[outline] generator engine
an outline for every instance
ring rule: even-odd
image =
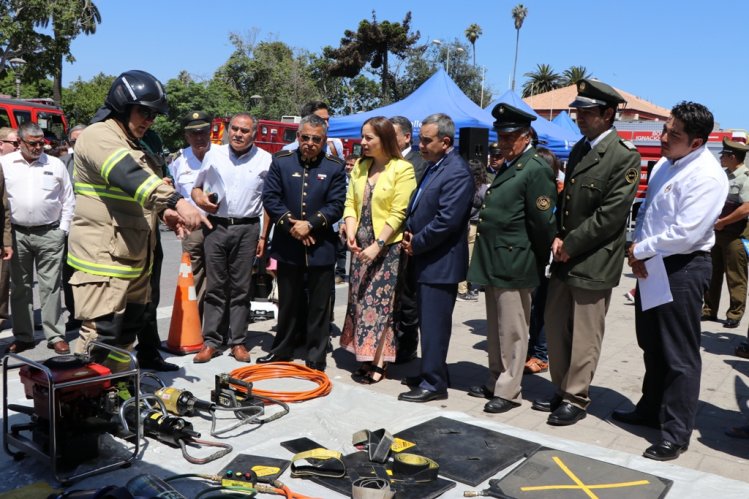
[[[59,465],[66,468],[75,466],[90,459],[98,457],[99,437],[104,433],[116,433],[121,426],[116,418],[120,400],[117,390],[110,379],[98,380],[112,373],[105,366],[71,355],[51,358],[42,363],[51,371],[51,379],[54,385],[91,378],[91,382],[60,388],[54,398],[50,397],[50,384],[46,373],[30,364],[20,367],[19,374],[27,398],[33,400],[33,407],[10,405],[10,409],[30,416],[29,422],[11,426],[11,434],[17,435],[24,431],[30,431],[32,440],[44,453],[51,454],[51,428],[56,434],[56,456]],[[50,400],[54,400],[54,407],[50,407]]]

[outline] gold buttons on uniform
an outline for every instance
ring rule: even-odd
[[[571,179],[570,182],[572,184],[576,183],[575,182],[575,179]]]
[[[569,213],[566,209],[564,213],[565,215],[569,215]]]
[[[571,197],[570,195],[566,195],[566,199],[568,200],[572,198]]]

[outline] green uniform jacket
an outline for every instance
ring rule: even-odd
[[[551,244],[556,231],[556,224],[553,213],[556,200],[556,188],[551,167],[536,154],[535,148],[529,148],[515,163],[499,172],[488,190],[480,213],[473,253],[467,279],[471,283],[511,289],[534,288],[539,284],[539,274],[544,265],[548,263]]]
[[[626,223],[640,178],[640,155],[634,146],[617,135],[615,128],[582,158],[585,138],[578,142],[571,151],[564,186],[557,207],[558,233],[570,258],[566,263],[556,262],[552,265],[552,274],[571,286],[592,290],[602,290],[614,288],[620,281],[624,252]]]

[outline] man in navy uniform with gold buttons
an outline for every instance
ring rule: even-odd
[[[476,240],[467,279],[473,283],[485,285],[489,374],[487,384],[470,387],[468,395],[489,398],[483,409],[487,413],[502,413],[518,406],[521,400],[521,383],[527,351],[533,289],[539,285],[539,276],[549,259],[551,244],[556,231],[556,221],[553,214],[556,201],[556,188],[553,172],[532,146],[531,122],[537,117],[501,102],[492,111],[499,140],[498,146],[505,160],[488,190],[479,216]]]
[[[534,402],[533,409],[550,413],[547,424],[561,426],[573,424],[586,416],[586,409],[590,403],[589,390],[599,359],[612,288],[619,284],[623,266],[626,223],[640,178],[640,156],[633,144],[619,138],[613,125],[618,105],[625,102],[617,91],[601,81],[582,80],[578,84],[578,96],[570,106],[577,109],[577,123],[584,137],[572,148],[567,168],[564,187],[557,206],[557,234],[552,244],[553,260],[545,313],[551,378],[556,391],[552,398]]]
[[[337,235],[331,226],[342,217],[346,191],[346,181],[343,161],[322,151],[327,138],[327,126],[325,120],[311,113],[302,119],[297,135],[299,148],[292,151],[282,151],[274,155],[263,191],[263,204],[275,227],[269,255],[278,261],[277,276],[279,299],[279,314],[277,332],[270,354],[257,359],[259,363],[291,360],[296,343],[295,331],[305,330],[306,366],[322,371],[326,368],[326,349],[329,337],[330,297],[333,287]]]

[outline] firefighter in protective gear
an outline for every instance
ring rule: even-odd
[[[68,263],[75,271],[70,280],[75,300],[75,317],[82,321],[79,340],[74,350],[79,353],[88,351],[93,340],[126,349],[130,348],[143,324],[143,313],[150,294],[149,282],[159,217],[180,236],[209,222],[170,185],[162,180],[159,153],[148,148],[150,129],[156,115],[168,112],[166,95],[160,81],[144,71],[128,71],[119,76],[113,83],[103,106],[77,140],[73,178],[76,197],[76,206],[69,237]],[[103,362],[116,371],[126,367],[129,359],[97,349],[90,349],[95,361]]]

